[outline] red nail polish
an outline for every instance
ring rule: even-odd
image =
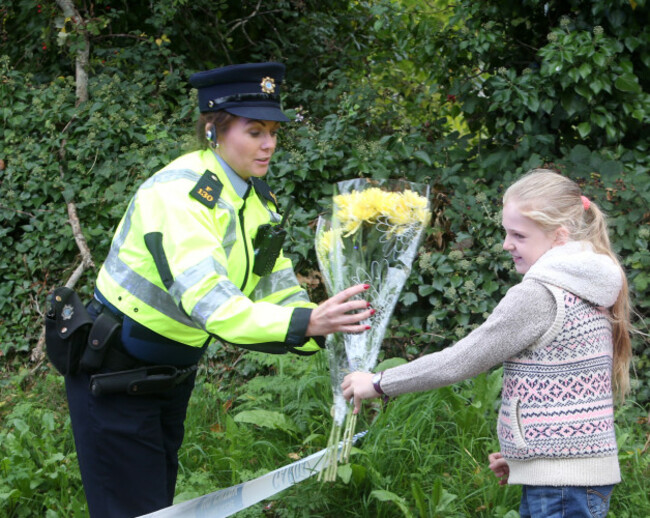
[[[367,308],[370,308],[371,307],[371,303],[369,302],[367,302]]]
[[[365,290],[369,289],[370,286],[368,284],[364,284],[363,286]]]
[[[373,308],[370,313],[372,315],[374,315],[376,312],[375,308],[374,310]]]
[[[366,325],[365,328],[367,330],[368,330],[372,327],[370,325]]]

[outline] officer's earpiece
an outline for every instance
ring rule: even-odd
[[[207,140],[209,145],[214,149],[218,148],[218,144],[217,137],[215,129],[213,125],[209,125],[211,126],[206,130],[206,138]]]

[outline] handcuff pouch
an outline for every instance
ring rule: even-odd
[[[121,327],[121,320],[105,307],[102,312],[98,315],[93,324],[88,335],[87,345],[80,360],[80,368],[84,371],[92,373],[98,371],[102,366],[109,347],[113,345],[113,341],[118,338]]]

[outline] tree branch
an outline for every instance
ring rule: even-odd
[[[90,49],[90,38],[83,19],[75,7],[72,0],[55,0],[66,18],[70,18],[83,38],[84,44],[77,52],[75,61],[76,69],[75,81],[76,85],[76,107],[88,100],[88,72]],[[64,285],[69,288],[73,288],[87,268],[94,268],[93,259],[82,231],[75,204],[73,200],[66,201],[69,222],[78,248],[81,254],[81,262]],[[36,346],[31,355],[31,360],[40,363],[44,360],[45,330],[43,326]],[[59,149],[59,170],[61,178],[64,179],[65,165],[66,139],[63,139]],[[74,115],[62,130],[63,135],[75,119]]]
[[[88,78],[87,71],[89,63],[90,43],[90,38],[82,18],[80,14],[77,10],[72,0],[55,0],[63,12],[65,18],[70,18],[74,24],[78,26],[79,33],[83,36],[84,44],[77,52],[75,63],[76,65],[76,106],[88,100]]]

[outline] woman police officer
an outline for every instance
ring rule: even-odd
[[[116,231],[107,258],[97,277],[95,299],[88,309],[95,321],[88,347],[79,373],[66,376],[66,387],[76,448],[91,517],[133,517],[172,505],[187,406],[193,388],[197,362],[212,338],[249,349],[274,353],[312,354],[318,351],[325,335],[335,332],[361,332],[369,327],[359,323],[373,313],[364,300],[349,300],[369,287],[362,285],[352,286],[316,307],[298,283],[290,261],[280,251],[282,232],[278,232],[279,209],[274,195],[263,180],[276,146],[278,125],[289,120],[280,109],[279,90],[285,67],[278,63],[256,63],[229,66],[194,74],[189,81],[198,91],[200,114],[197,130],[204,149],[179,157],[144,182],[137,190]],[[96,328],[113,331],[117,325],[99,326],[105,317],[122,324],[118,339],[106,340]]]

